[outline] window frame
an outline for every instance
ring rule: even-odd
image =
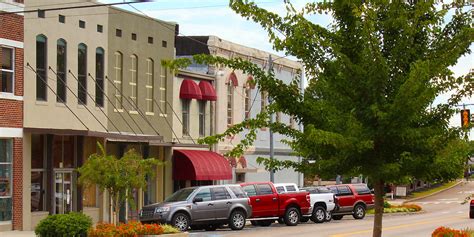
[[[88,49],[87,45],[83,43],[79,43],[77,49],[78,49],[77,53],[77,62],[78,68],[77,66],[78,92],[77,96],[78,98],[78,104],[86,106],[87,104],[88,85],[87,80],[87,75],[88,69],[87,65],[88,53],[87,54]],[[82,48],[84,51],[84,55],[83,60],[82,62],[80,58],[81,50]],[[82,71],[84,71],[84,74],[81,74]]]
[[[120,51],[116,51],[114,54],[114,82],[113,80],[115,87],[115,106],[114,111],[117,112],[123,112],[123,55]],[[117,77],[121,77],[118,80]]]
[[[200,137],[204,137],[206,133],[206,101],[204,100],[200,101],[198,101],[199,111],[199,135]]]
[[[6,145],[6,151],[5,155],[7,159],[6,161],[0,162],[0,167],[1,167],[5,166],[8,170],[8,165],[10,169],[9,186],[9,193],[3,196],[0,196],[0,199],[10,199],[11,204],[10,215],[11,220],[0,220],[0,223],[6,221],[12,221],[13,213],[13,151],[13,144],[14,142],[12,138],[0,138],[0,142],[1,140],[5,141]]]
[[[161,111],[160,115],[166,117],[167,113],[167,84],[168,72],[166,67],[162,66],[161,65],[160,76],[160,105]]]
[[[147,78],[145,87],[146,89],[146,98],[145,98],[147,110],[146,109],[146,114],[149,115],[154,115],[154,108],[153,104],[154,96],[154,60],[151,58],[147,58],[146,62],[147,64],[146,78]]]
[[[102,47],[98,47],[96,48],[95,59],[95,103],[96,107],[100,107],[103,108],[105,103],[104,102],[104,94],[105,89],[104,85],[105,75],[105,51]],[[100,54],[102,55],[101,62],[99,62],[99,58],[98,58]],[[101,63],[101,70],[99,70],[99,63]]]
[[[186,136],[190,136],[190,113],[190,104],[191,100],[187,99],[183,99],[181,100],[182,106],[181,104],[182,112],[182,133],[183,137]]]
[[[62,38],[61,38],[57,40],[56,45],[57,45],[56,50],[57,48],[56,57],[56,74],[57,74],[56,78],[57,82],[56,91],[56,102],[59,103],[67,103],[67,50],[67,41]],[[61,46],[64,47],[64,56],[63,54],[64,60],[64,71],[61,71],[59,67],[60,61],[59,55],[59,51]],[[63,97],[65,98],[61,98],[60,90],[64,90],[64,94]],[[63,88],[60,88],[61,84],[60,85],[60,80]],[[60,43],[62,43],[65,45],[60,45]],[[63,75],[63,78],[61,78],[61,75]]]
[[[130,54],[130,67],[129,71],[131,76],[130,79],[129,84],[131,92],[129,97],[134,106],[136,106],[129,112],[137,112],[138,104],[138,57],[136,54],[132,54],[131,56]]]
[[[234,104],[234,85],[232,80],[228,80],[230,81],[227,84],[227,125],[228,127],[233,125],[234,119],[234,110],[233,112]]]
[[[0,93],[11,94],[15,94],[15,62],[16,64],[15,55],[16,55],[15,48],[10,46],[2,45],[0,45],[0,49],[2,53],[2,58],[3,56],[3,49],[10,49],[11,51],[11,61],[12,69],[4,69],[0,67],[0,76],[3,72],[10,73],[11,73],[11,81],[12,79],[11,86],[12,92],[3,91],[0,91]],[[0,60],[4,60],[2,59],[0,59]],[[1,87],[0,89],[1,90]]]
[[[250,119],[251,111],[251,94],[252,88],[251,90],[250,86],[246,86],[248,87],[244,87],[244,118],[246,119]]]
[[[36,44],[35,49],[36,63],[35,67],[36,71],[36,101],[45,101],[45,103],[48,99],[48,72],[47,68],[48,62],[48,39],[45,35],[41,34],[40,34],[36,36]],[[44,61],[44,68],[39,68],[38,55],[38,49],[39,51],[38,44],[40,42],[44,44],[44,55],[42,55],[42,61]],[[40,84],[44,86],[43,88],[39,88]],[[42,38],[44,42],[38,40]],[[38,94],[42,93],[45,95],[40,95]]]

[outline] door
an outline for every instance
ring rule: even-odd
[[[211,188],[212,195],[214,202],[215,218],[218,219],[226,219],[229,217],[230,213],[229,214],[232,203],[232,200],[230,195],[226,188],[224,187],[214,187],[216,188]]]
[[[256,185],[251,184],[249,185],[243,185],[242,187],[244,192],[246,193],[250,200],[252,207],[252,216],[250,217],[261,217],[262,215],[262,211],[263,207],[260,203],[260,201],[259,197],[257,202],[257,192],[255,186]]]
[[[278,216],[278,210],[279,206],[278,199],[278,194],[274,193],[272,187],[268,184],[258,184],[256,185],[257,189],[257,193],[260,204],[262,207],[261,212],[262,210],[261,215],[265,217],[271,217]]]
[[[348,186],[342,185],[344,186],[337,186],[337,192],[336,196],[338,196],[338,198],[341,212],[342,211],[351,211],[355,202],[355,198],[351,190]]]
[[[213,220],[215,219],[214,202],[212,199],[211,191],[210,188],[202,188],[194,197],[194,199],[198,198],[202,198],[202,202],[194,202],[191,210],[192,214],[192,222],[199,221]]]
[[[73,198],[73,180],[72,171],[55,171],[55,184],[54,188],[55,198],[55,214],[63,214],[68,213],[72,211],[73,203],[72,196]]]

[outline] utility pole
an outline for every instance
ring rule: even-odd
[[[271,128],[269,128],[269,132],[270,150],[270,161],[272,161],[273,163],[274,157],[274,149],[273,132]],[[268,73],[270,74],[272,71],[273,67],[271,54],[269,55],[268,64]],[[274,171],[272,168],[270,171],[270,180],[273,184],[274,180]],[[274,122],[273,119],[273,113],[270,113],[270,122],[271,124]],[[269,105],[272,104],[273,100],[269,95],[268,98]]]

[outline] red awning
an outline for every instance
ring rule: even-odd
[[[214,87],[207,81],[200,81],[199,86],[200,89],[202,94],[202,100],[216,101],[217,100],[217,96]]]
[[[199,87],[193,80],[189,79],[184,79],[182,82],[180,89],[180,98],[183,99],[202,99],[202,96],[201,91]]]
[[[233,71],[229,76],[227,83],[230,83],[232,80],[232,84],[234,87],[238,86],[238,80],[236,75]]]
[[[232,180],[232,170],[228,160],[221,155],[211,151],[193,150],[174,150],[173,159],[173,179],[176,180]]]

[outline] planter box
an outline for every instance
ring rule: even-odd
[[[155,235],[142,235],[139,237],[188,237],[189,235],[189,233],[187,232],[183,232],[181,233],[171,234]]]

